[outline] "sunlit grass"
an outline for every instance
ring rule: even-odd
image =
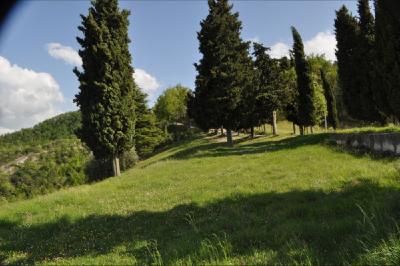
[[[96,184],[79,186],[29,200],[3,204],[0,211],[0,264],[157,264],[173,264],[177,265],[200,264],[328,264],[390,262],[395,258],[388,250],[396,251],[400,243],[395,221],[400,217],[399,170],[399,161],[395,159],[375,159],[343,152],[325,145],[326,134],[293,136],[282,130],[278,137],[268,135],[251,140],[239,137],[234,147],[229,147],[215,137],[202,138],[183,142],[139,163],[135,168],[116,178],[112,178]]]

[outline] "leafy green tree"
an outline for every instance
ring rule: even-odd
[[[79,92],[76,96],[75,101],[80,108],[82,116],[82,126],[78,132],[79,136],[93,152],[96,158],[112,158],[114,175],[119,175],[119,157],[126,151],[130,150],[134,144],[134,129],[135,123],[134,100],[134,94],[136,86],[132,77],[133,69],[131,65],[131,57],[128,47],[130,41],[128,35],[128,22],[129,11],[119,9],[117,0],[99,0],[93,1],[87,16],[81,15],[82,23],[78,28],[83,34],[83,38],[77,36],[77,40],[82,48],[78,51],[83,63],[82,70],[74,69],[80,83]]]
[[[304,135],[304,127],[316,125],[315,116],[315,108],[314,101],[315,97],[311,74],[311,68],[305,56],[304,51],[304,47],[301,36],[295,28],[296,27],[292,27],[293,41],[294,39],[293,47],[293,51],[295,63],[295,68],[297,76],[298,102],[297,110],[298,112],[298,121],[300,128],[300,133]]]
[[[379,106],[381,111],[388,115],[392,115],[399,120],[400,118],[400,93],[399,89],[400,79],[400,8],[398,1],[382,0],[375,0],[376,24],[375,61],[375,80],[374,85],[375,99]]]
[[[324,95],[327,103],[327,124],[335,129],[338,127],[338,118],[336,106],[336,101],[335,97],[331,83],[329,82],[325,71],[321,68],[320,71],[321,78],[324,91]]]
[[[151,154],[158,145],[161,144],[165,137],[163,131],[158,128],[156,124],[156,117],[152,110],[149,109],[147,105],[147,94],[140,90],[137,90],[135,97],[135,104],[136,118],[137,116],[135,127],[135,146],[137,154],[141,157],[145,157]]]
[[[153,109],[156,116],[157,120],[160,125],[165,131],[167,134],[167,129],[169,125],[178,123],[184,125],[188,125],[187,108],[187,100],[189,89],[178,84],[177,86],[166,89],[158,98]]]
[[[195,121],[201,128],[205,129],[222,126],[227,129],[227,140],[228,144],[232,145],[232,129],[237,128],[242,120],[241,108],[241,99],[243,91],[249,88],[252,84],[252,61],[249,55],[249,42],[245,42],[241,39],[240,34],[242,28],[241,23],[238,18],[238,13],[232,13],[232,7],[227,0],[209,0],[209,13],[205,20],[201,21],[201,29],[197,36],[200,44],[199,48],[200,52],[203,56],[200,60],[199,64],[195,64],[198,74],[196,78],[195,99],[196,108],[200,113],[194,117]]]

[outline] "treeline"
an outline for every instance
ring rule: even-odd
[[[336,14],[335,24],[337,44],[337,54],[339,82],[343,94],[343,98],[348,114],[355,119],[363,121],[384,124],[390,121],[397,123],[400,117],[400,43],[400,2],[391,0],[375,0],[375,18],[371,11],[368,0],[358,0],[358,17],[353,16],[344,5]]]
[[[293,26],[292,31],[294,43],[290,58],[272,59],[268,53],[268,48],[259,43],[252,43],[243,41],[240,35],[242,27],[237,14],[232,12],[232,7],[227,0],[209,0],[209,14],[201,23],[201,29],[198,34],[199,50],[203,56],[198,64],[195,64],[198,74],[196,78],[196,87],[194,93],[189,98],[189,114],[200,128],[206,131],[213,128],[227,128],[227,143],[232,144],[232,130],[250,129],[252,137],[254,133],[254,127],[269,123],[273,125],[273,133],[277,135],[276,120],[278,111],[282,111],[287,119],[300,126],[300,134],[304,133],[306,128],[322,124],[336,128],[338,123],[334,91],[334,82],[330,77],[337,67],[320,56],[305,57],[304,46],[300,35]]]

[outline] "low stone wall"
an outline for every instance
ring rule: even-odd
[[[397,155],[400,155],[400,133],[353,133],[351,134],[334,134],[330,137],[330,141],[342,146],[357,148],[367,149],[374,152],[385,153],[389,153]]]

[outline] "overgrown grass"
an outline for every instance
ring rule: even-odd
[[[393,126],[381,127],[365,127],[346,129],[338,130],[337,133],[399,133],[400,131],[400,127],[391,125]]]
[[[394,159],[376,159],[366,156],[356,156],[324,145],[325,134],[301,136],[260,137],[254,140],[238,140],[235,146],[231,148],[211,137],[183,142],[139,163],[136,167],[117,178],[112,178],[96,184],[79,186],[29,200],[1,205],[0,216],[0,264],[153,264],[157,265],[224,264],[283,264],[383,264],[399,262],[400,234],[396,225],[400,214],[400,184],[399,161]]]

